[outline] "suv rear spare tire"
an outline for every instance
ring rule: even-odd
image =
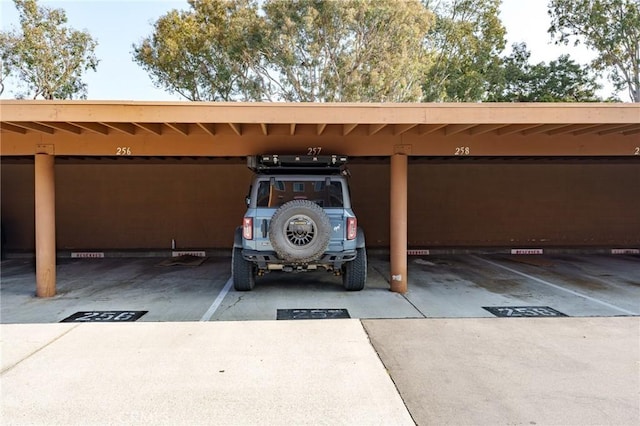
[[[269,238],[273,248],[280,258],[290,262],[303,263],[318,260],[327,249],[331,234],[331,225],[329,217],[319,205],[309,200],[294,200],[283,204],[273,215],[269,227]]]

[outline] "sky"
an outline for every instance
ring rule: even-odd
[[[132,44],[137,43],[152,33],[153,23],[161,16],[173,9],[188,9],[187,0],[69,0],[47,1],[40,0],[39,4],[53,8],[63,8],[66,12],[69,26],[75,29],[88,31],[99,43],[95,53],[100,62],[96,72],[88,71],[83,78],[88,86],[88,99],[100,100],[176,101],[185,99],[176,94],[171,94],[155,87],[149,76],[132,58]],[[549,24],[547,9],[548,0],[502,0],[501,19],[507,31],[507,46],[517,42],[525,42],[532,54],[530,59],[531,63],[548,62],[567,52],[575,61],[584,64],[589,62],[595,55],[582,47],[554,45],[547,31]],[[3,31],[18,26],[18,16],[12,0],[0,0],[0,25]],[[8,86],[1,98],[11,98],[14,87]],[[601,96],[608,97],[610,89],[605,88]]]

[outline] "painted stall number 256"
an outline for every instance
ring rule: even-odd
[[[130,147],[117,147],[116,151],[116,155],[121,156],[127,156],[132,155],[132,152]]]

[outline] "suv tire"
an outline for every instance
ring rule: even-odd
[[[356,258],[343,266],[343,284],[346,290],[351,291],[359,291],[363,289],[365,285],[367,277],[367,259],[366,250],[365,247],[356,249]]]
[[[249,291],[253,289],[255,285],[255,267],[252,263],[245,260],[242,256],[242,248],[234,248],[232,254],[232,275],[234,287],[236,291]]]
[[[273,215],[269,225],[269,239],[274,249],[280,258],[292,262],[310,262],[320,258],[328,246],[331,234],[331,224],[329,218],[323,209],[317,204],[308,200],[293,200],[282,205]]]

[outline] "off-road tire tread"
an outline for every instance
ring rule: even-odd
[[[367,276],[367,256],[365,248],[359,248],[355,250],[357,254],[355,259],[345,264],[343,274],[343,285],[347,291],[360,291],[365,287]]]
[[[235,290],[238,291],[251,291],[255,285],[255,266],[250,262],[246,260],[242,257],[242,248],[234,248],[232,254],[232,278]]]
[[[282,205],[272,216],[269,226],[269,238],[273,248],[280,258],[288,262],[301,263],[311,262],[320,258],[327,249],[332,231],[330,219],[324,210],[317,204],[309,200],[292,200]],[[313,240],[306,246],[299,250],[291,250],[284,233],[284,225],[290,218],[297,214],[303,214],[310,217],[315,223],[316,227],[316,234]]]

